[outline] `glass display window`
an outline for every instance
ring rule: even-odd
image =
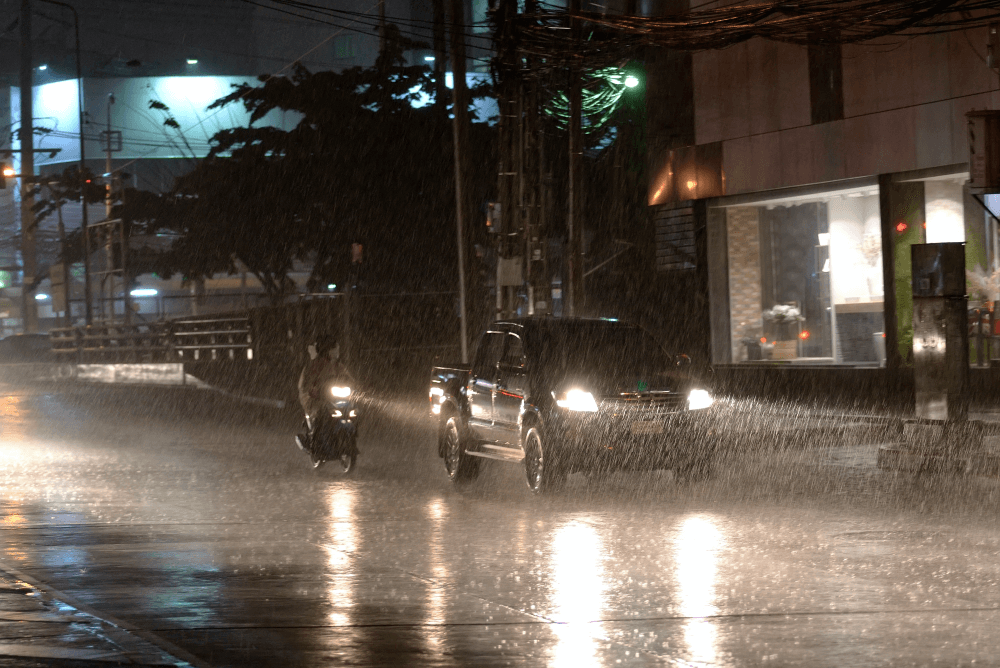
[[[878,365],[884,362],[884,311],[883,260],[879,196],[876,184],[809,194],[728,203],[720,199],[718,224],[724,224],[728,275],[728,300],[722,300],[728,307],[730,361],[737,363],[785,361],[789,363]]]

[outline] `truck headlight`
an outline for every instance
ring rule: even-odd
[[[694,410],[707,409],[713,405],[714,400],[710,394],[705,389],[694,389],[690,391],[688,398],[688,410]]]
[[[572,389],[563,394],[561,398],[557,397],[556,402],[557,406],[571,411],[582,412],[595,412],[599,409],[592,393],[578,389]]]
[[[346,398],[351,396],[351,388],[346,386],[332,386],[331,389],[331,394],[335,397],[342,398]]]

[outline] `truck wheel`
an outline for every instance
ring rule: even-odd
[[[457,417],[453,416],[448,418],[444,428],[443,441],[443,456],[447,475],[452,482],[462,482],[474,479],[478,473],[478,461],[466,453],[466,445],[462,439]]]
[[[529,489],[532,493],[541,495],[552,492],[559,487],[564,478],[552,456],[551,448],[548,448],[543,439],[540,429],[536,426],[531,426],[524,436],[524,463],[527,482]]]

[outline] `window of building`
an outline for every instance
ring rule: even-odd
[[[810,44],[807,51],[810,87],[811,120],[814,124],[844,119],[843,82],[843,68],[841,48],[839,44]]]
[[[729,331],[713,332],[713,336],[729,336],[728,359],[735,363],[782,359],[794,363],[879,365],[884,359],[884,298],[880,210],[878,188],[875,184],[848,189],[728,204],[723,200],[712,218],[725,228],[725,252],[728,262],[728,295],[713,295],[713,304],[727,304]]]

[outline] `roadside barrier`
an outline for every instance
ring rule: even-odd
[[[90,363],[148,363],[217,360],[254,360],[254,342],[248,319],[244,318],[217,318],[191,319],[132,325],[116,324],[54,329],[50,333],[53,355],[56,362],[81,364]]]

